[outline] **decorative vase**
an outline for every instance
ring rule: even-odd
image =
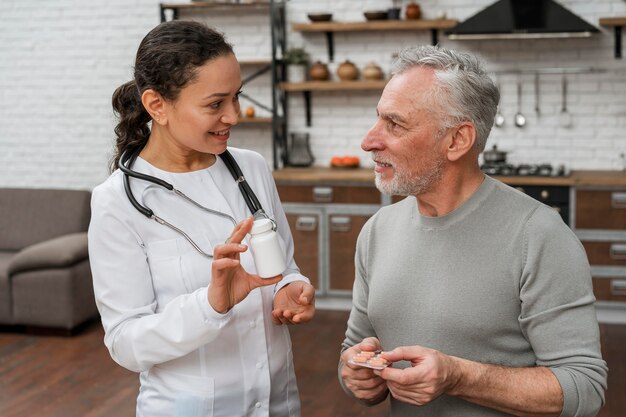
[[[317,81],[325,81],[329,79],[330,74],[327,65],[319,61],[317,61],[309,67],[309,79]]]
[[[287,66],[287,78],[289,82],[296,83],[306,82],[306,77],[307,67],[304,65],[291,64]]]
[[[341,81],[349,81],[356,80],[359,75],[359,71],[357,67],[350,61],[346,59],[337,69],[337,74]]]
[[[417,3],[413,2],[411,2],[406,6],[405,13],[406,19],[419,19],[421,16],[421,8]]]
[[[394,8],[389,8],[387,11],[387,18],[391,20],[396,20],[400,19],[401,8],[400,10],[400,8],[392,7]]]
[[[362,71],[362,75],[365,80],[381,80],[384,78],[384,74],[381,68],[374,62],[370,62],[367,66],[364,67]]]

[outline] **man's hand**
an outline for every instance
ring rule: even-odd
[[[417,346],[399,347],[389,352],[384,352],[381,356],[391,362],[403,360],[411,362],[411,367],[401,369],[389,367],[375,372],[386,381],[392,396],[398,400],[406,403],[419,406],[429,403],[442,394],[453,388],[460,378],[453,358],[438,351]]]
[[[348,361],[360,351],[373,351],[380,350],[381,346],[379,340],[373,336],[365,339],[360,343],[344,351],[341,356],[342,365],[341,376],[345,385],[353,394],[357,399],[374,402],[380,400],[386,396],[387,388],[386,382],[380,377],[376,375],[372,369],[349,364]]]
[[[315,311],[315,288],[311,285],[303,281],[294,281],[281,288],[275,295],[273,304],[272,319],[275,324],[297,324],[307,322],[313,318]]]
[[[237,225],[225,244],[215,246],[212,267],[212,278],[208,290],[208,301],[215,311],[219,313],[224,313],[241,301],[253,290],[258,287],[275,284],[282,279],[282,275],[264,279],[246,272],[240,264],[240,253],[245,252],[248,247],[240,243],[252,228],[253,218],[249,217]]]

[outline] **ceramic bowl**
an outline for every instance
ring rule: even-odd
[[[309,14],[307,15],[311,22],[324,22],[331,21],[332,19],[332,14],[330,13],[315,13],[313,14]]]
[[[369,21],[374,20],[383,20],[387,19],[387,11],[378,10],[376,11],[368,11],[364,12],[364,14],[365,18]]]

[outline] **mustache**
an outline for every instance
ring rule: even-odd
[[[372,151],[371,156],[372,160],[377,163],[381,163],[391,165],[393,165],[393,161],[392,161],[379,153],[381,152],[376,151]]]

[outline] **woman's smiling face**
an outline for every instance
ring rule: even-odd
[[[196,70],[195,79],[184,87],[175,101],[166,103],[167,125],[167,134],[170,138],[173,145],[181,151],[220,154],[226,149],[231,127],[237,123],[240,111],[240,107],[238,98],[241,86],[241,77],[239,64],[234,55],[228,54],[219,57],[204,64]]]

